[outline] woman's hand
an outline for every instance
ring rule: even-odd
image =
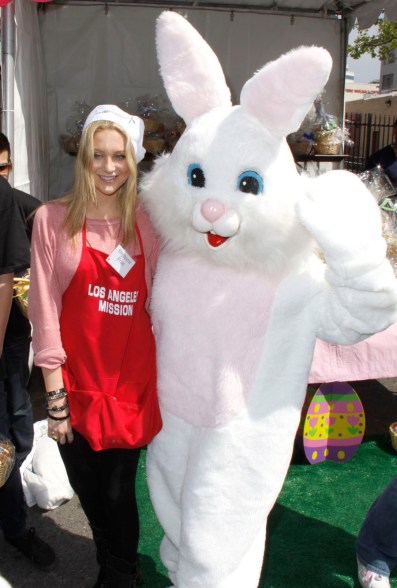
[[[67,394],[64,386],[61,367],[50,370],[46,368],[42,368],[45,385],[47,392],[46,405],[48,417],[48,436],[63,445],[67,442],[71,443],[73,440],[73,433],[69,417],[70,411],[67,400]],[[56,394],[57,398],[49,398],[49,395],[54,395],[50,391],[57,392],[61,391],[61,394]]]
[[[49,412],[48,421],[48,436],[64,446],[65,442],[72,443],[73,439],[73,434],[72,427],[70,423],[70,419],[67,415],[69,414],[69,406],[62,411],[51,411],[51,408],[57,407],[63,405],[67,399],[67,396],[59,401],[55,400],[48,402],[48,408]],[[62,420],[54,420],[54,418],[58,419],[62,419],[63,417],[67,417]]]

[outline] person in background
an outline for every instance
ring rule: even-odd
[[[6,380],[7,376],[3,348],[13,295],[13,275],[26,270],[29,266],[29,244],[23,223],[14,198],[13,190],[6,180],[1,176],[0,181],[0,433],[9,437],[9,423],[7,405]],[[0,526],[3,532],[5,540],[16,548],[42,570],[48,570],[52,568],[56,559],[55,554],[50,546],[40,539],[33,527],[27,528],[26,524],[27,516],[18,461],[16,462],[7,481],[0,489]]]
[[[20,465],[32,449],[34,433],[33,424],[33,414],[30,396],[28,389],[29,371],[29,359],[31,336],[31,324],[14,297],[12,304],[4,342],[4,358],[7,376],[5,380],[5,388],[9,429],[9,437],[15,446],[17,459]],[[38,199],[13,187],[13,197],[22,218],[27,236],[30,242],[33,220],[33,213],[41,203]],[[12,168],[10,143],[4,134],[0,132],[0,175],[8,181],[10,172]]]
[[[0,132],[0,175],[4,177],[8,182],[9,174],[12,169],[11,153],[11,149],[9,141],[5,134]]]
[[[397,118],[393,125],[393,142],[385,147],[373,153],[369,158],[364,169],[368,170],[380,166],[385,172],[391,181],[394,187],[397,188]]]
[[[358,568],[358,576],[360,584],[363,588],[390,588],[389,576],[397,564],[397,529],[396,525],[397,515],[397,477],[395,477],[371,506],[360,530],[356,544],[356,549]]]
[[[147,308],[158,251],[158,241],[146,216],[136,200],[137,163],[144,157],[143,141],[144,125],[142,120],[123,111],[114,105],[99,105],[89,114],[84,125],[76,161],[74,188],[68,195],[40,208],[35,216],[32,240],[32,259],[29,301],[29,315],[33,325],[34,363],[42,368],[46,390],[49,435],[57,441],[71,485],[78,496],[93,533],[100,569],[95,586],[114,588],[135,587],[143,581],[137,566],[137,550],[139,535],[139,521],[135,490],[135,480],[140,450],[161,430],[161,422],[156,389],[155,344]]]

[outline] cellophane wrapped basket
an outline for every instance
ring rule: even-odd
[[[316,147],[316,153],[320,155],[338,155],[340,151],[341,145],[341,141],[339,135],[339,129],[332,129],[328,130],[322,129],[316,131],[314,135],[314,139]]]
[[[316,98],[311,110],[306,116],[299,129],[295,132],[288,135],[287,140],[290,148],[294,156],[331,155],[340,155],[343,145],[351,145],[352,143],[348,131],[339,124],[336,117],[325,112],[323,101],[323,93]]]
[[[1,434],[0,435],[0,489],[6,483],[13,468],[15,463],[15,447],[8,438]]]
[[[14,298],[17,302],[23,315],[28,319],[28,295],[30,283],[30,269],[22,275],[24,276],[18,277],[14,277]]]
[[[396,190],[384,170],[379,166],[374,168],[363,172],[357,175],[370,191],[376,200],[381,210],[382,222],[382,233],[387,245],[387,256],[397,277],[397,205]]]
[[[389,431],[391,440],[392,447],[397,451],[397,422],[393,422],[389,427]]]

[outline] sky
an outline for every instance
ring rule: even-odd
[[[354,81],[364,83],[379,80],[380,74],[380,61],[372,58],[368,55],[364,55],[358,60],[354,60],[350,57],[347,58],[347,65],[350,72],[354,72],[355,76]],[[349,37],[349,43],[352,44],[357,34],[353,29]],[[373,34],[376,29],[375,27],[371,27],[368,32]]]

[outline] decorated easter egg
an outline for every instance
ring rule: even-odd
[[[365,426],[365,416],[362,404],[359,397],[355,391],[348,383],[335,382],[321,385],[313,396],[303,417],[303,445],[305,454],[309,462],[313,464],[328,460],[339,462],[344,462],[350,459],[358,449],[364,436]]]

